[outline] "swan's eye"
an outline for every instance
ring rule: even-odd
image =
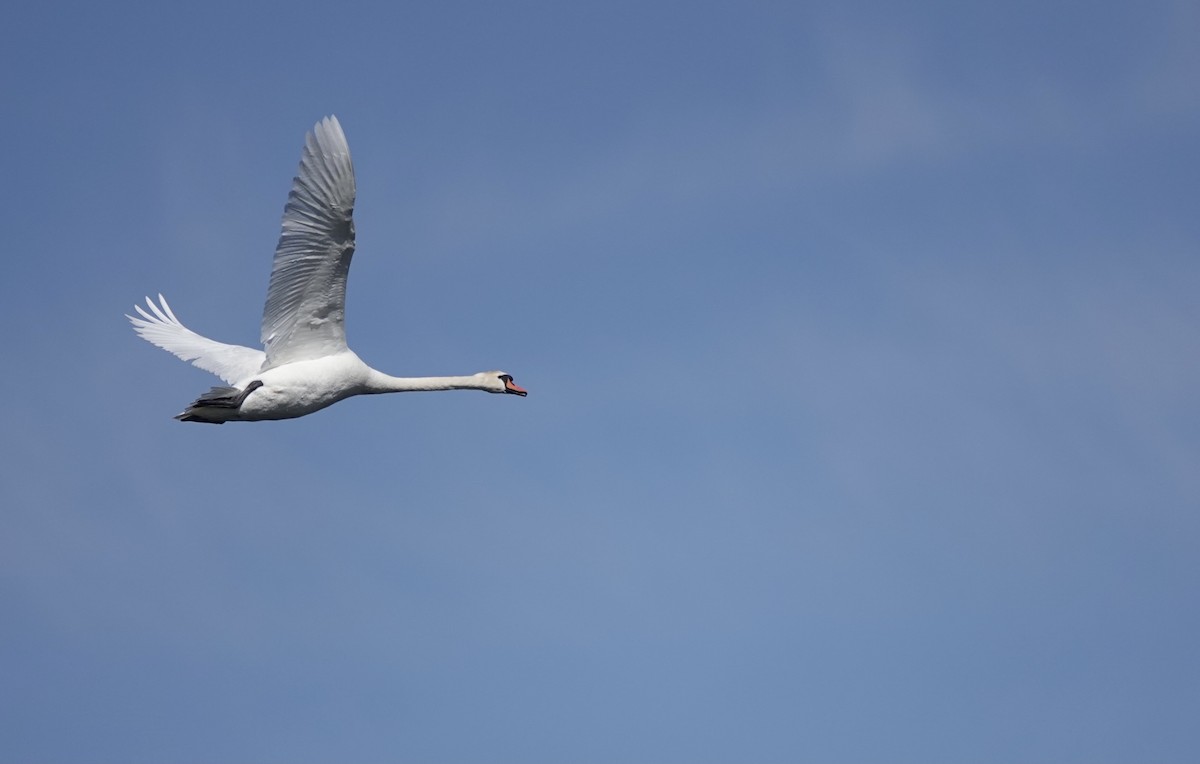
[[[504,374],[499,377],[500,380],[506,383],[511,383],[513,380],[513,376],[506,374]]]

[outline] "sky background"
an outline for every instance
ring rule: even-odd
[[[16,3],[0,28],[0,222],[7,237],[0,288],[8,331],[0,389],[0,762],[739,762],[1193,762],[1200,758],[1200,92],[1200,9],[1195,2],[815,3]],[[397,376],[509,370],[529,398],[458,393],[357,398],[298,421],[205,427],[170,418],[217,380],[136,338],[122,314],[161,290],[188,326],[220,341],[255,344],[280,218],[307,129],[330,112],[342,119],[356,163],[358,248],[348,287],[347,337],[364,361]]]

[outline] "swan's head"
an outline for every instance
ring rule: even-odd
[[[515,384],[512,375],[502,371],[491,371],[489,372],[482,372],[476,376],[480,377],[482,381],[481,387],[489,393],[514,394],[524,397],[528,394],[526,390]]]

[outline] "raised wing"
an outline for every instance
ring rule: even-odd
[[[262,351],[242,346],[225,344],[209,339],[186,328],[176,317],[164,297],[160,293],[159,298],[161,307],[150,298],[145,298],[151,313],[136,304],[135,308],[142,318],[127,315],[138,335],[155,345],[200,368],[210,372],[232,385],[240,384],[259,371],[266,357]]]
[[[261,339],[266,351],[266,369],[294,361],[323,357],[345,349],[344,310],[346,281],[354,247],[354,228],[352,216],[356,190],[352,161],[345,135],[336,117],[330,116],[318,122],[308,137],[285,209],[262,321]]]

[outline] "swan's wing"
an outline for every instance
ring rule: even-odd
[[[126,316],[132,323],[136,333],[144,339],[184,360],[216,375],[230,384],[238,384],[259,371],[266,357],[262,351],[246,347],[221,343],[202,336],[185,327],[176,317],[164,297],[160,293],[159,298],[162,307],[147,297],[148,312],[139,305],[134,306],[141,317]]]
[[[354,247],[353,207],[356,191],[352,160],[342,128],[332,115],[319,122],[307,136],[298,171],[286,204],[262,322],[261,339],[266,351],[267,369],[293,361],[322,357],[345,349],[344,308],[346,281]]]

